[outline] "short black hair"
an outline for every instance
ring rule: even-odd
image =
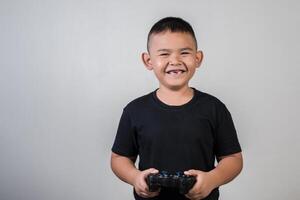
[[[195,42],[196,48],[197,50],[197,42],[194,31],[191,25],[186,21],[181,18],[177,17],[166,17],[161,19],[154,24],[150,30],[149,34],[148,32],[147,43],[147,49],[149,53],[149,44],[150,36],[153,34],[161,33],[166,31],[177,32],[187,33],[191,35],[193,38]]]

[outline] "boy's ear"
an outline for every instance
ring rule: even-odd
[[[200,67],[201,64],[204,56],[203,57],[203,52],[201,51],[197,51],[196,56],[197,67],[196,65],[197,68]]]
[[[143,54],[142,52],[141,58],[142,56],[142,60],[145,66],[148,70],[152,70],[153,68],[149,53],[144,52]]]

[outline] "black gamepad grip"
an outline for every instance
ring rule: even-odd
[[[157,174],[150,174],[146,179],[147,184],[149,188],[149,191],[153,192],[158,190],[159,188],[163,187],[167,187],[178,188],[179,192],[179,193],[184,194],[188,193],[188,192],[194,185],[197,179],[193,176],[184,175],[184,173],[180,172],[179,172],[175,174],[171,174],[167,172],[164,171]]]

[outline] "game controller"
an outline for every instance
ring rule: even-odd
[[[147,177],[146,181],[149,188],[149,191],[153,192],[159,190],[159,188],[164,187],[176,188],[178,189],[180,194],[186,194],[194,185],[196,181],[196,177],[192,176],[185,175],[183,172],[178,172],[174,174],[171,174],[165,171],[163,171],[156,174],[151,174]]]

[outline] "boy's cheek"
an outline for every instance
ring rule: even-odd
[[[153,63],[154,65],[158,67],[162,67],[165,66],[166,62],[167,63],[165,60],[161,59],[157,60],[155,60],[157,61]]]
[[[194,59],[190,58],[188,58],[184,60],[184,63],[189,67],[193,67],[197,65],[197,63]]]

